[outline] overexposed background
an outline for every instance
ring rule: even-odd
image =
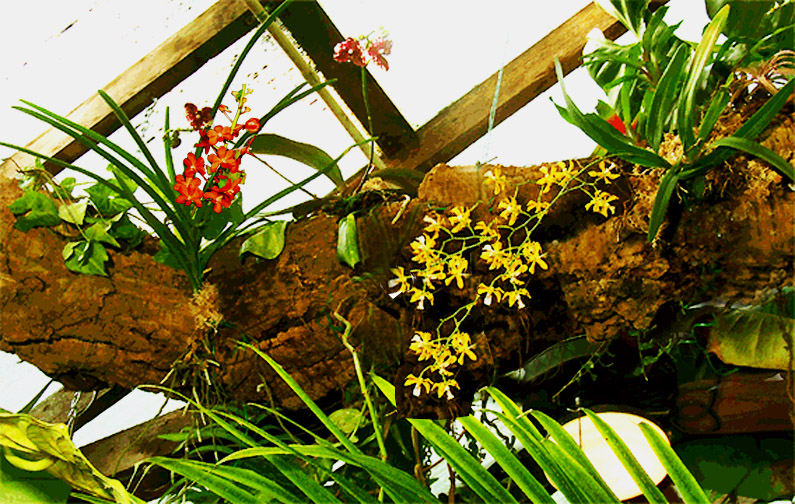
[[[4,22],[0,40],[0,141],[24,145],[46,129],[43,124],[10,108],[23,98],[65,115],[210,6],[213,0],[141,0],[134,2],[118,0],[40,0],[29,2],[3,2]],[[399,2],[380,0],[323,0],[319,1],[345,36],[357,36],[384,27],[394,41],[389,73],[373,67],[372,73],[411,124],[417,128],[588,3],[582,0],[543,2],[532,0],[495,0],[485,3],[472,0],[406,0]],[[562,101],[557,85],[519,111],[450,162],[454,164],[473,164],[478,161],[525,165],[589,155],[595,144],[559,117],[549,98]],[[170,106],[172,127],[185,126],[183,104],[211,105],[237,54],[249,38],[245,36],[133,120],[154,153],[162,156],[163,109]],[[263,38],[248,58],[232,89],[246,83],[256,91],[249,99],[255,114],[260,115],[303,79],[271,39]],[[320,99],[312,97],[278,115],[264,130],[321,147],[334,158],[353,143]],[[163,398],[137,391],[74,434],[78,447],[154,417]],[[17,411],[48,382],[48,378],[30,364],[20,362],[14,355],[0,353],[0,408]],[[695,41],[708,21],[703,2],[695,0],[670,0],[669,23],[684,21],[677,35]],[[286,185],[250,161],[246,166],[248,177],[244,192],[246,209],[257,203],[252,195],[269,195]],[[602,93],[582,69],[567,76],[567,90],[582,109],[591,110]],[[272,164],[297,181],[309,175],[312,170],[277,157]],[[355,149],[340,163],[344,176],[350,176],[365,164],[365,157]],[[97,171],[104,170],[105,162],[89,153],[75,164]],[[333,189],[329,182],[318,179],[309,189],[321,196]],[[134,152],[134,145],[122,131],[110,138]],[[195,139],[186,136],[174,159],[186,155]],[[278,204],[279,209],[299,202],[296,197]],[[0,160],[12,154],[10,149],[0,148]],[[59,388],[51,384],[48,394]]]

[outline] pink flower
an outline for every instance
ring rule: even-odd
[[[370,44],[367,50],[370,57],[375,63],[386,71],[389,71],[389,66],[385,57],[391,53],[392,45],[392,41],[387,39],[379,38]]]
[[[363,67],[367,64],[363,48],[360,42],[353,38],[349,37],[335,46],[333,59],[338,62],[350,62],[357,66]]]

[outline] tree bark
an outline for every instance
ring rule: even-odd
[[[337,215],[322,213],[289,224],[285,249],[276,260],[238,259],[239,242],[230,244],[213,257],[203,290],[194,295],[184,274],[154,261],[152,239],[130,253],[112,252],[108,277],[79,275],[66,270],[61,254],[66,239],[47,227],[18,232],[8,205],[22,194],[13,180],[2,180],[0,236],[0,350],[12,352],[73,389],[90,390],[113,384],[123,387],[162,383],[184,391],[197,391],[208,397],[258,401],[299,408],[300,401],[261,359],[236,344],[242,340],[253,344],[281,364],[315,400],[348,387],[354,377],[351,357],[340,341],[341,326],[332,314],[337,313],[353,324],[351,340],[382,376],[393,378],[400,392],[404,375],[419,369],[406,352],[414,330],[432,326],[445,308],[469,298],[484,272],[475,270],[462,291],[450,288],[440,304],[422,315],[403,299],[388,296],[389,267],[410,262],[406,245],[418,231],[427,203],[470,205],[483,198],[483,175],[488,168],[437,166],[426,176],[417,198],[406,204],[392,198],[359,214],[360,245],[367,260],[354,271],[339,262],[336,255]],[[584,209],[585,197],[574,193],[557,201],[537,232],[550,268],[535,275],[527,286],[532,298],[524,310],[478,306],[471,319],[481,333],[476,341],[479,358],[467,372],[467,394],[498,369],[514,367],[531,354],[567,336],[586,333],[591,340],[610,339],[666,322],[666,309],[684,303],[754,301],[761,293],[793,283],[795,197],[790,184],[761,161],[738,156],[707,174],[705,197],[684,205],[676,193],[664,227],[654,244],[646,241],[647,224],[662,171],[621,165],[622,178],[614,183],[617,213],[609,219]],[[778,116],[760,140],[792,164],[795,159],[795,125],[791,106]],[[501,167],[512,183],[520,183],[519,200],[535,198],[540,167]],[[485,205],[480,205],[472,215],[485,217]],[[223,320],[212,330],[206,320]]]

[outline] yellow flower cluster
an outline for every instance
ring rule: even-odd
[[[532,239],[532,233],[555,200],[564,193],[576,190],[585,191],[591,198],[585,208],[606,216],[616,211],[611,203],[618,197],[595,188],[596,183],[609,184],[619,176],[611,172],[613,166],[601,161],[598,170],[587,171],[592,181],[583,180],[582,176],[586,169],[577,169],[572,161],[567,164],[562,162],[540,168],[542,176],[536,183],[542,186],[538,199],[523,206],[517,199],[517,191],[510,195],[508,191],[509,180],[498,166],[484,173],[484,183],[491,188],[492,219],[473,221],[472,212],[475,207],[454,206],[445,212],[431,211],[424,217],[422,234],[410,243],[411,259],[417,266],[408,270],[398,266],[390,271],[396,276],[387,282],[393,296],[404,294],[419,311],[434,303],[434,291],[453,286],[461,290],[466,287],[470,263],[476,256],[493,274],[491,281],[477,283],[474,300],[443,319],[436,328],[437,338],[429,332],[417,331],[408,349],[417,355],[419,361],[431,361],[418,375],[409,374],[404,385],[413,387],[413,394],[418,397],[422,392],[452,399],[459,386],[454,376],[467,359],[476,360],[477,356],[469,334],[459,329],[473,307],[481,301],[486,307],[496,303],[508,307],[525,308],[525,302],[531,298],[527,285],[528,277],[549,268],[541,243]],[[541,201],[542,196],[550,191],[553,185],[562,188],[551,201]],[[439,335],[442,325],[452,322],[455,328],[447,338]]]
[[[429,332],[418,331],[412,339],[409,350],[417,354],[420,361],[429,360],[434,361],[417,376],[410,374],[406,377],[405,386],[414,386],[413,395],[419,396],[424,388],[426,395],[435,392],[439,398],[446,396],[448,400],[453,398],[452,388],[459,388],[457,381],[451,377],[455,374],[450,368],[455,365],[463,365],[466,357],[474,361],[478,358],[472,350],[473,346],[469,334],[464,332],[456,331],[445,342],[434,340]],[[423,375],[427,372],[431,374],[436,373],[441,380],[435,381]]]

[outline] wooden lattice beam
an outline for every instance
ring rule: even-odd
[[[156,98],[162,96],[208,61],[256,26],[257,22],[249,10],[244,0],[219,0],[197,18],[173,35],[103,88],[125,111],[130,118],[140,112]],[[67,118],[107,136],[121,126],[111,111],[96,93],[68,114]],[[73,161],[87,151],[86,147],[65,134],[50,128],[30,143],[26,148],[69,162]],[[15,153],[0,166],[0,177],[13,177],[16,171],[33,165],[35,158],[25,153]],[[52,164],[46,166],[51,173],[57,173],[61,168]]]

